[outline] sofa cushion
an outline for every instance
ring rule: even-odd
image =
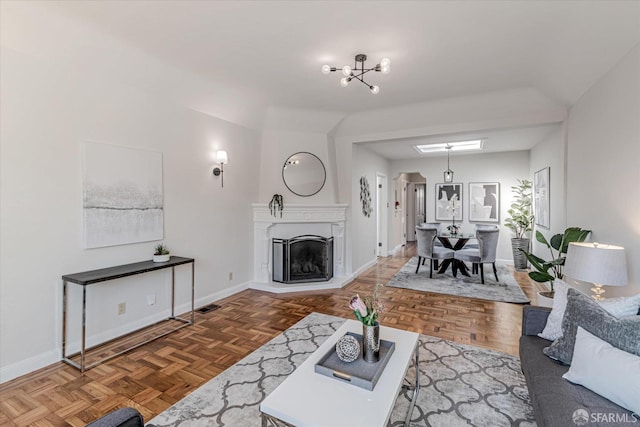
[[[640,414],[640,357],[620,350],[586,331],[582,327],[578,327],[571,367],[562,377],[567,380],[585,387],[627,409]]]
[[[609,313],[589,297],[574,289],[569,289],[567,308],[562,322],[563,336],[556,340],[548,347],[544,349],[544,354],[565,364],[571,364],[577,329],[579,325],[594,335],[622,350],[640,356],[640,316],[632,316],[619,319]]]
[[[568,289],[572,288],[569,284],[559,279],[554,279],[554,296],[552,309],[544,329],[538,336],[552,341],[562,337],[562,321],[566,310]],[[618,318],[636,315],[639,311],[640,307],[640,294],[629,297],[609,298],[598,302],[601,306],[611,314]]]
[[[575,425],[573,418],[574,413],[579,409],[585,409],[590,413],[615,414],[632,419],[627,410],[586,388],[582,386],[573,384],[563,379],[562,375],[568,371],[569,367],[554,361],[545,356],[542,351],[550,342],[537,336],[520,336],[520,356],[522,369],[526,380],[538,427],[545,427],[570,426]],[[596,422],[588,423],[589,427],[615,425],[610,423]]]

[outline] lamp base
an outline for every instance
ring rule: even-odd
[[[605,293],[605,289],[603,289],[601,284],[594,283],[594,287],[590,289],[593,293],[593,294],[592,298],[597,301],[605,300],[604,299],[603,294]]]

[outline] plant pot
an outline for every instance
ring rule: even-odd
[[[553,305],[554,292],[550,291],[545,291],[543,292],[538,292],[537,295],[536,305],[544,307],[552,307]]]
[[[526,238],[512,238],[511,241],[513,254],[514,264],[514,268],[517,270],[526,270],[528,267],[528,261],[524,253],[518,249],[529,251],[530,239]]]
[[[167,255],[153,255],[153,262],[165,262],[169,261],[170,257],[170,254],[165,254]]]

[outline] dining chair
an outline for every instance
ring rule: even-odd
[[[472,271],[475,273],[479,267],[481,278],[481,283],[484,284],[484,272],[483,265],[486,263],[492,263],[494,274],[497,282],[499,281],[495,264],[496,258],[497,246],[499,234],[499,230],[497,227],[494,229],[476,229],[476,235],[479,247],[476,250],[475,248],[463,249],[455,251],[454,258],[464,262],[471,262],[473,265]]]
[[[437,230],[437,234],[439,235],[441,231],[441,223],[439,222],[425,222],[420,224],[420,227],[425,228],[436,228]],[[438,239],[434,239],[434,246],[441,247],[443,247],[443,245]],[[437,262],[436,260],[436,264],[435,268],[437,268]]]
[[[429,277],[432,278],[434,263],[439,261],[437,260],[452,259],[454,256],[454,251],[443,247],[439,247],[434,245],[437,233],[437,228],[433,227],[422,227],[416,226],[416,232],[418,263],[416,270],[416,274],[418,273],[420,265],[424,263],[424,260],[429,259],[430,271]]]
[[[486,224],[476,224],[475,226],[475,230],[493,230],[498,229],[498,225]],[[476,242],[474,243],[469,243],[464,247],[467,248],[478,249],[480,245]],[[475,267],[474,265],[474,271],[475,269],[476,265]]]

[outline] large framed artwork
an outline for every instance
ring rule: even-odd
[[[162,153],[151,151],[107,144],[86,142],[84,146],[83,187],[83,237],[85,249],[158,240],[163,240],[163,194],[162,171]]]
[[[469,182],[469,222],[480,222],[499,223],[500,201],[500,184],[497,182],[489,182],[485,183],[479,182]]]
[[[435,217],[436,221],[450,221],[455,217],[455,221],[462,221],[462,191],[463,183],[437,183],[435,186]]]
[[[546,167],[534,173],[534,206],[535,224],[548,229],[550,228],[550,168]]]

